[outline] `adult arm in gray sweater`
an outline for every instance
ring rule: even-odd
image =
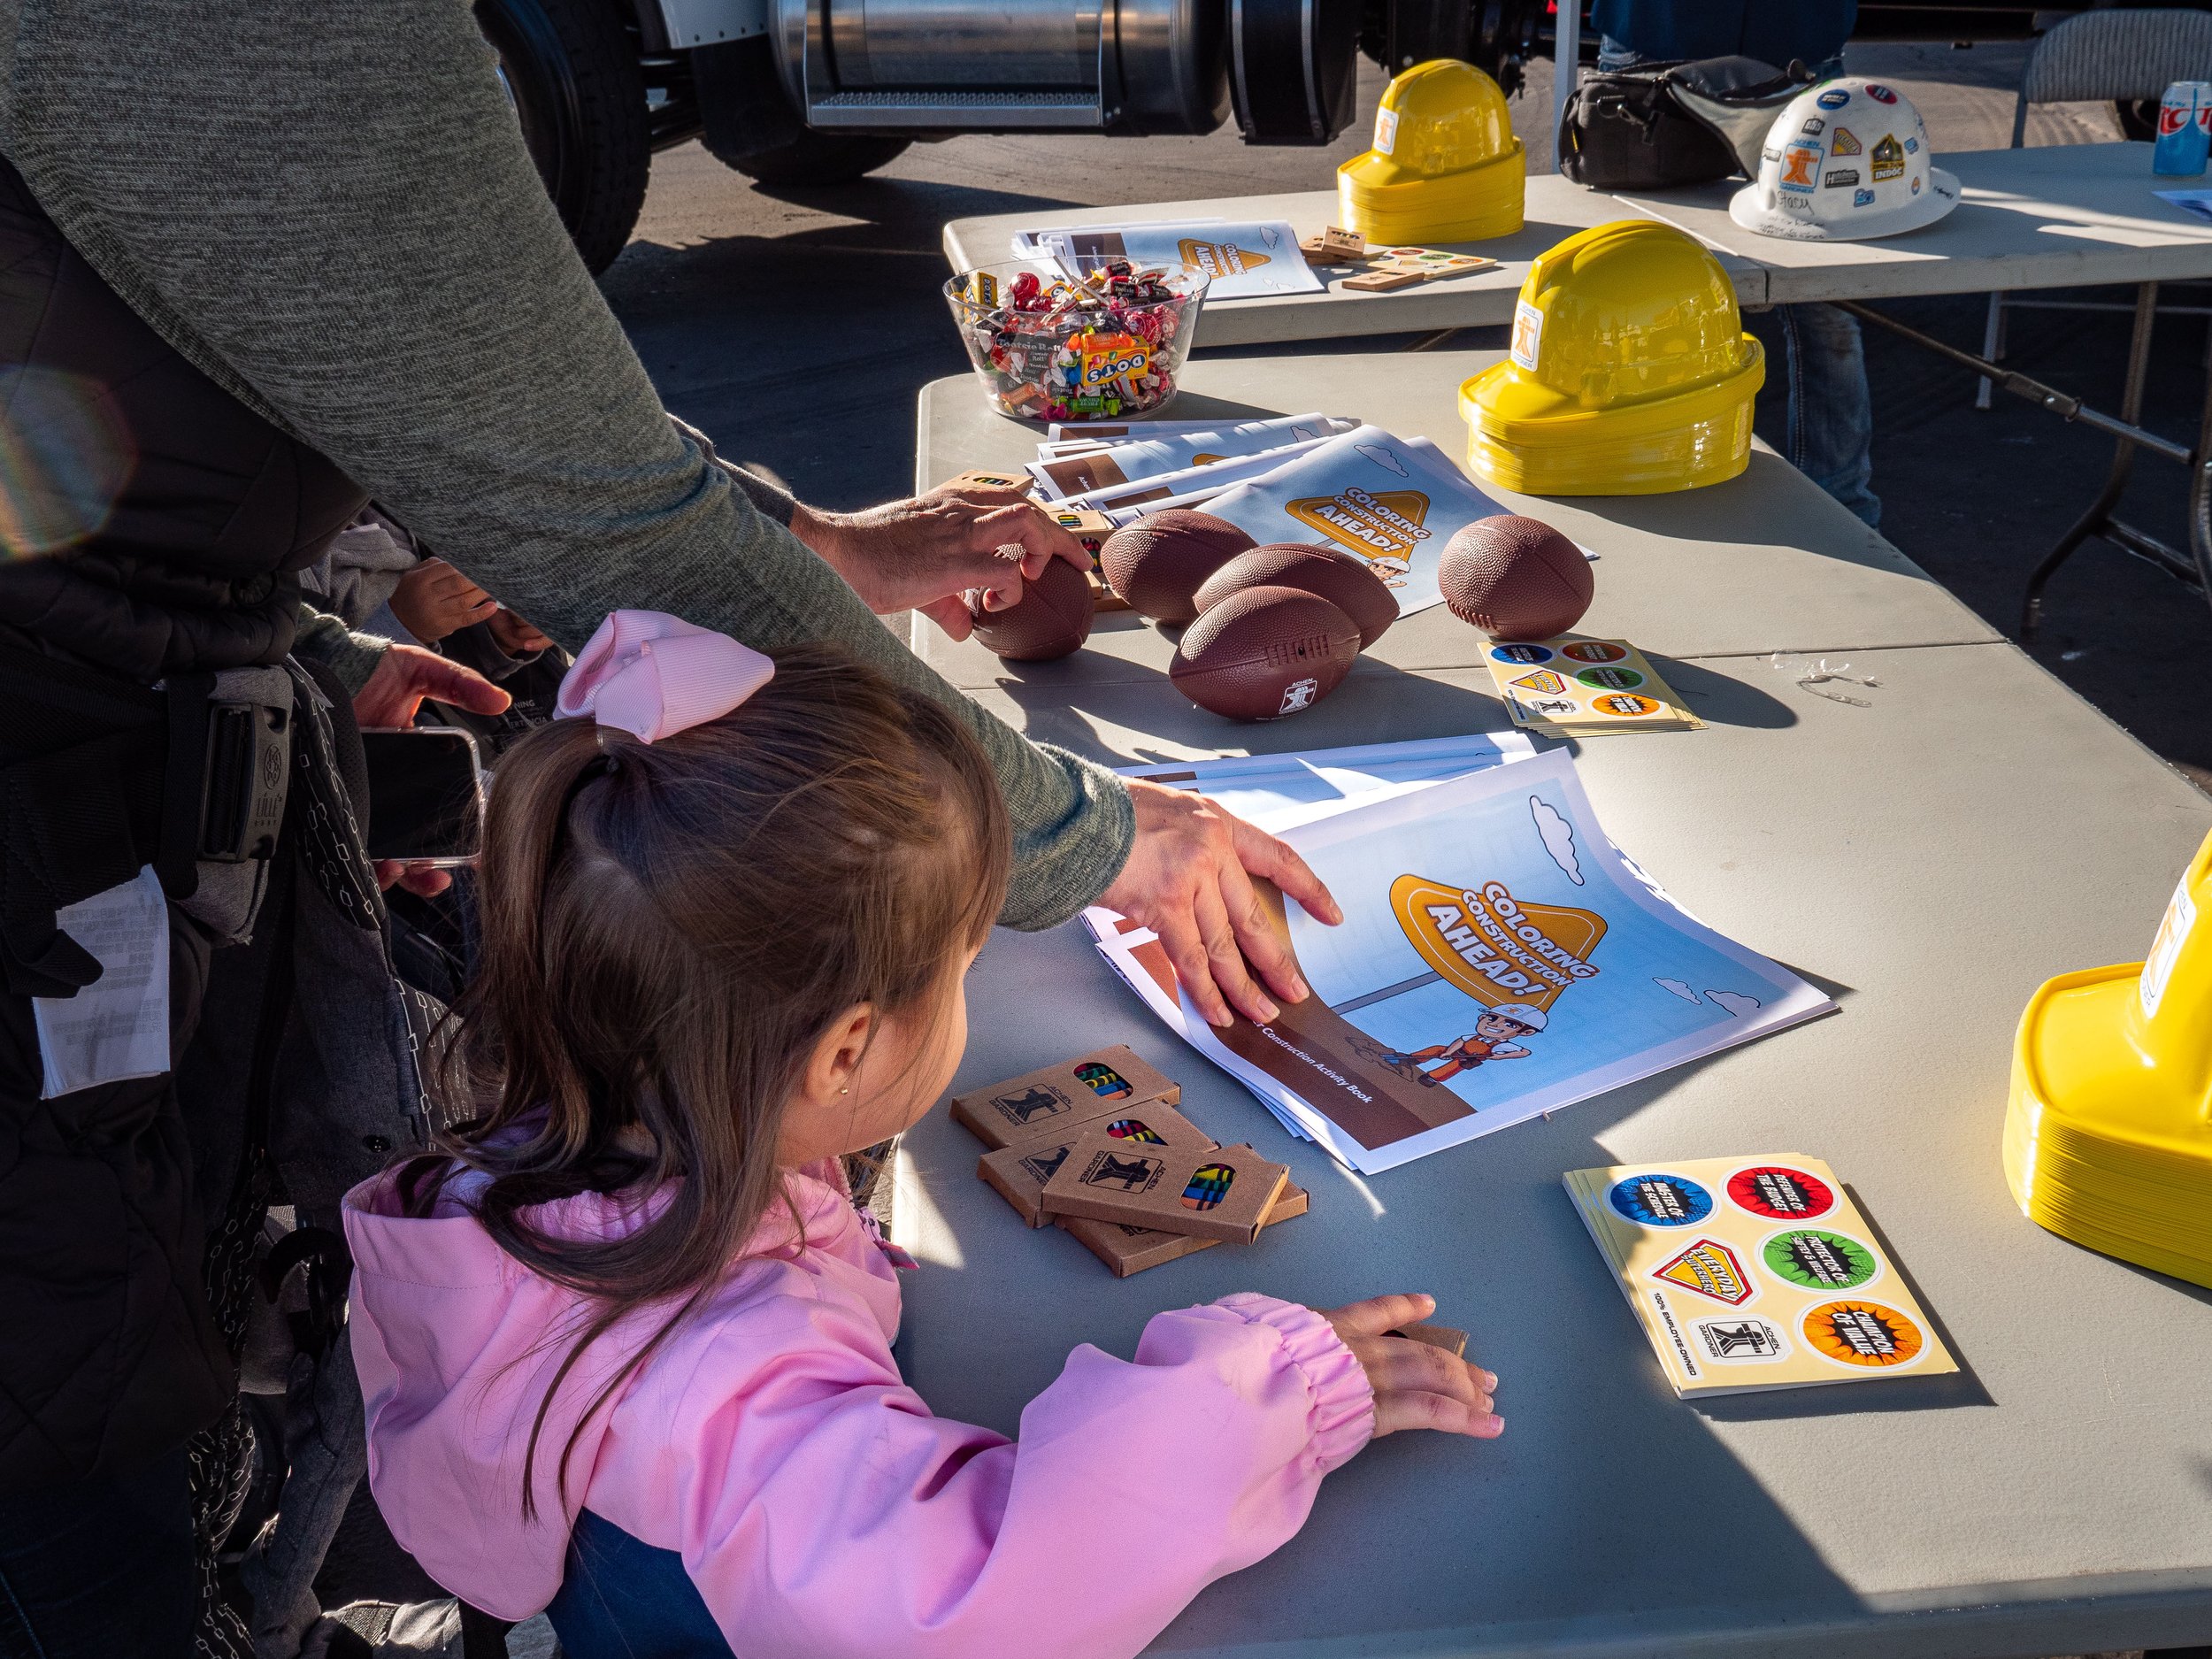
[[[1050,926],[1105,894],[1156,926],[1191,971],[1245,990],[1237,936],[1271,970],[1242,867],[1278,873],[1273,847],[1182,803],[1144,803],[1101,768],[1024,739],[933,674],[872,616],[855,586],[884,608],[917,602],[913,531],[808,515],[821,557],[781,522],[773,493],[745,488],[667,414],[547,200],[464,0],[387,0],[372,6],[312,6],[280,0],[209,0],[152,7],[139,0],[0,0],[0,146],[79,251],[149,323],[210,377],[324,453],[479,583],[572,649],[618,606],[661,608],[760,646],[829,639],[960,711],[991,757],[1015,824],[1017,873],[1002,920],[1018,928]],[[1294,895],[1311,880],[1288,869]]]

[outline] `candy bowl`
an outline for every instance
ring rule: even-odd
[[[1115,418],[1156,411],[1173,397],[1208,286],[1204,273],[1187,267],[1141,269],[1119,257],[1077,261],[1078,275],[1054,265],[1011,263],[964,272],[945,284],[944,293],[987,400],[1002,414],[1040,420]]]

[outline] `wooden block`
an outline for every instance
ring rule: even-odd
[[[1060,1133],[986,1153],[979,1163],[978,1176],[995,1188],[1032,1228],[1044,1227],[1053,1219],[1041,1208],[1043,1187],[1083,1136],[1096,1130],[1129,1146],[1165,1146],[1210,1150],[1215,1141],[1165,1102],[1156,1100],[1064,1127]]]
[[[1452,1327],[1433,1324],[1415,1324],[1390,1332],[1389,1335],[1420,1342],[1446,1350],[1456,1357],[1463,1357],[1469,1339],[1466,1332]]]
[[[1158,1099],[1171,1106],[1180,1102],[1180,1086],[1143,1062],[1126,1046],[1117,1046],[1071,1058],[1008,1080],[953,1097],[951,1118],[994,1149],[1060,1133],[1071,1125]]]
[[[1098,572],[1094,570],[1087,577],[1091,590],[1094,612],[1102,612],[1129,610],[1128,603],[1115,592]]]
[[[1417,285],[1426,280],[1419,272],[1377,270],[1347,279],[1340,285],[1344,289],[1363,292],[1386,292]]]
[[[1378,257],[1373,269],[1385,273],[1414,273],[1426,279],[1456,276],[1502,267],[1497,260],[1483,257],[1409,247],[1384,250]]]
[[[1310,265],[1337,265],[1360,262],[1367,257],[1365,239],[1362,234],[1331,226],[1320,234],[1302,240],[1299,249]]]
[[[1034,480],[1025,471],[1000,472],[985,469],[976,469],[964,472],[948,480],[941,488],[956,488],[964,486],[973,486],[990,488],[1018,488],[1026,492],[1033,489]]]
[[[1209,1149],[1133,1145],[1094,1127],[1087,1130],[1045,1186],[1041,1200],[1044,1211],[1245,1243],[1254,1240],[1287,1179],[1287,1166],[1268,1161],[1247,1145]]]
[[[1054,1217],[1055,1225],[1069,1233],[1106,1264],[1118,1279],[1215,1246],[1222,1240],[1078,1217]],[[1308,1212],[1310,1195],[1302,1188],[1286,1183],[1263,1225],[1269,1227]]]

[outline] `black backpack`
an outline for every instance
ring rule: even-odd
[[[1749,58],[1731,57],[1584,73],[1564,104],[1556,139],[1562,173],[1578,183],[1606,190],[1663,188],[1713,181],[1738,173],[1756,179],[1761,147],[1778,111],[1813,80],[1801,64],[1793,62],[1786,72]]]

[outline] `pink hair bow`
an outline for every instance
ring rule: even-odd
[[[603,621],[562,682],[556,706],[557,718],[590,715],[598,724],[626,731],[649,743],[719,717],[738,707],[773,677],[772,660],[725,634],[698,626],[664,612],[618,609]]]

